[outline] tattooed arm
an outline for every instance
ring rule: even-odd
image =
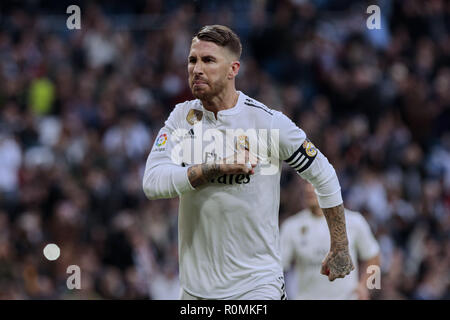
[[[188,178],[193,188],[195,188],[208,182],[212,179],[217,177],[223,174],[255,174],[253,169],[257,164],[252,164],[250,168],[243,164],[222,164],[214,163],[212,164],[204,164],[194,165],[188,168]]]
[[[337,278],[343,278],[351,272],[354,268],[349,252],[344,210],[343,204],[330,208],[321,208],[326,218],[330,234],[330,239],[331,241],[329,253],[322,263],[321,273],[328,276],[329,280],[333,281]]]
[[[196,187],[206,183],[212,179],[216,177],[221,173],[219,164],[199,164],[201,165],[196,165],[189,167],[188,172],[188,177],[192,187],[196,188]]]

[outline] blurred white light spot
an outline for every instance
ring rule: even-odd
[[[44,255],[48,260],[53,261],[59,258],[60,254],[60,249],[56,244],[52,244],[52,243],[46,245],[43,251]]]

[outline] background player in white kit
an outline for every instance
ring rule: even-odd
[[[179,214],[179,254],[181,299],[285,299],[283,272],[279,242],[278,216],[280,196],[281,161],[285,161],[295,169],[300,176],[314,185],[320,203],[328,222],[330,234],[330,252],[325,255],[321,271],[330,281],[344,277],[354,269],[348,249],[344,212],[340,187],[335,171],[326,158],[306,137],[305,133],[282,113],[271,109],[235,89],[235,78],[239,71],[242,46],[236,34],[227,27],[215,25],[203,27],[193,38],[188,59],[189,84],[193,94],[197,99],[177,104],[160,131],[147,161],[143,181],[143,190],[149,199],[180,197]],[[227,163],[223,162],[235,153],[244,152],[248,159],[257,156],[242,150],[252,150],[255,141],[242,139],[243,146],[222,152],[224,146],[218,143],[229,129],[238,130],[261,129],[279,132],[279,140],[269,142],[277,147],[276,170],[271,174],[263,174],[261,165],[254,162],[250,167],[244,162]],[[194,150],[194,160],[174,157],[178,152],[179,142],[192,140],[200,141],[200,150]],[[215,138],[203,139],[202,132],[213,130]],[[181,149],[182,153],[188,153],[191,149]],[[200,155],[200,161],[195,160],[195,155]],[[211,149],[211,142],[217,144]]]
[[[355,264],[355,271],[347,277],[331,282],[318,274],[323,256],[329,249],[329,235],[326,220],[319,205],[312,185],[306,182],[304,195],[306,200],[307,208],[286,219],[281,227],[280,233],[282,257],[285,270],[289,271],[294,262],[295,277],[297,281],[295,288],[297,292],[296,296],[291,298],[302,300],[304,299],[325,300],[337,299],[341,300],[352,299],[366,300],[370,297],[366,283],[369,275],[366,271],[370,265],[379,266],[380,262],[379,246],[370,229],[369,225],[360,213],[345,209],[350,254]],[[360,263],[361,276],[358,281],[358,259]]]

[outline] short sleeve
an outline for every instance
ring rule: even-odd
[[[355,239],[357,251],[359,259],[365,261],[372,258],[378,254],[380,250],[379,245],[372,232],[369,225],[365,219],[360,213],[356,213],[355,220],[355,224],[357,229],[356,234],[356,239]]]

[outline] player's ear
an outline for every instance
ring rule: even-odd
[[[240,66],[240,62],[238,61],[232,61],[230,65],[228,76],[229,81],[230,80],[236,77],[239,71]]]

